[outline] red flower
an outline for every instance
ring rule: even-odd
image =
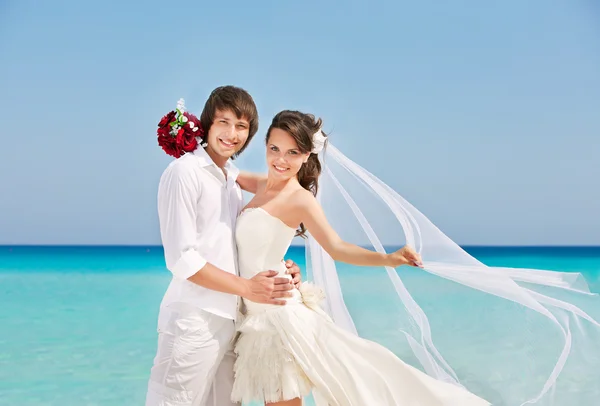
[[[176,112],[172,111],[170,112],[162,118],[158,125],[159,127],[163,127],[167,125],[175,119],[175,113]]]
[[[172,129],[171,123],[176,122],[176,113],[172,110],[160,120],[157,131],[158,143],[161,148],[169,155],[178,158],[187,152],[192,152],[197,148],[198,144],[196,137],[203,137],[204,133],[200,127],[198,118],[193,115],[186,112],[183,114],[189,120],[184,123],[179,122],[179,125],[183,124],[174,135],[171,131]],[[194,123],[194,128],[190,127],[190,122]],[[197,127],[197,131],[192,130]]]
[[[182,145],[182,147],[183,151],[188,152],[192,152],[197,148],[198,144],[197,140],[194,136],[189,138],[185,139]]]
[[[178,130],[176,135],[175,138],[175,142],[177,145],[181,145],[183,141],[183,138],[185,130],[182,128]]]
[[[180,156],[177,152],[175,145],[168,137],[159,137],[158,139],[158,143],[161,148],[169,155],[177,158]]]

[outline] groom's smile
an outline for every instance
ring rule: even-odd
[[[219,140],[224,147],[227,148],[233,148],[239,143],[237,142],[228,142],[220,138],[219,139]]]
[[[230,110],[217,110],[207,136],[207,141],[208,145],[206,151],[218,165],[222,165],[235,154],[242,149],[248,138],[250,125],[248,120],[244,117],[238,118],[234,112]]]

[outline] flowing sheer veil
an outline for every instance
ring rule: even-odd
[[[421,213],[386,184],[350,159],[330,143],[320,156],[323,166],[318,198],[334,227],[346,241],[356,242],[357,236],[370,242],[369,248],[385,253],[382,238],[392,236],[399,246],[409,243],[423,256],[424,269],[410,267],[390,268],[364,268],[335,263],[310,235],[306,239],[307,278],[323,288],[326,294],[324,306],[336,324],[351,332],[385,345],[406,362],[439,379],[460,385],[497,405],[600,405],[600,298],[591,292],[581,274],[543,270],[486,266],[456,244]],[[442,206],[444,198],[432,192],[430,197]],[[569,213],[556,213],[565,217]]]

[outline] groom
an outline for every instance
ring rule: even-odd
[[[165,170],[160,180],[158,191],[158,210],[161,236],[167,268],[172,272],[173,277],[161,303],[158,321],[158,346],[149,381],[145,406],[232,406],[230,398],[233,381],[233,368],[234,358],[232,342],[235,334],[235,324],[240,296],[254,302],[283,305],[293,286],[287,278],[276,277],[278,272],[267,270],[248,280],[237,276],[237,257],[234,232],[237,215],[243,206],[242,193],[236,180],[239,170],[229,161],[241,153],[258,130],[258,113],[253,99],[245,90],[231,86],[216,88],[208,98],[199,120],[206,136],[202,147],[175,160]],[[300,282],[300,269],[288,259],[286,264],[295,284]]]

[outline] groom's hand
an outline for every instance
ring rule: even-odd
[[[293,297],[290,291],[293,289],[293,285],[288,278],[280,277],[275,277],[279,273],[276,271],[265,271],[257,274],[249,280],[249,288],[247,293],[244,297],[249,300],[258,303],[280,305],[285,305],[286,301],[281,298]]]
[[[301,281],[301,274],[300,269],[297,264],[296,264],[290,259],[289,259],[285,261],[285,264],[288,269],[287,269],[286,273],[292,276],[293,280],[292,281],[294,285],[297,289],[299,289],[302,282]]]

